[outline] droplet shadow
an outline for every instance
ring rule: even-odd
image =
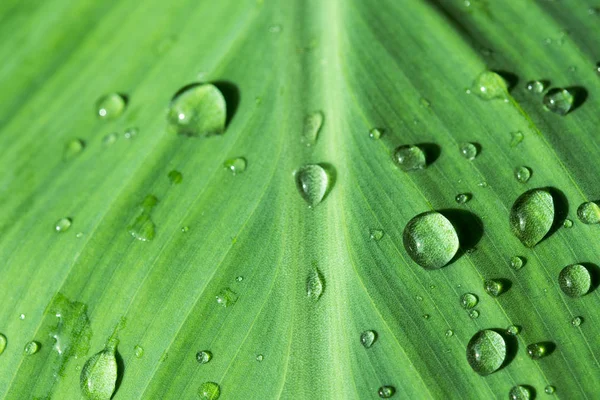
[[[501,291],[500,289],[499,296],[500,296],[509,291],[513,285],[511,280],[504,278],[494,278],[494,280],[499,282],[501,286]]]
[[[329,195],[329,194],[335,185],[337,180],[337,172],[335,168],[332,164],[326,163],[319,163],[318,165],[322,167],[325,171],[327,175],[328,179],[328,184],[324,195],[322,201],[324,201]]]
[[[122,357],[118,351],[115,351],[115,357],[117,365],[117,378],[115,384],[115,389],[112,396],[111,395],[111,399],[114,398],[120,387],[122,383],[123,378],[125,371],[125,365]]]
[[[482,237],[483,235],[483,221],[475,214],[465,210],[455,209],[445,209],[438,211],[443,215],[452,223],[458,235],[460,247],[457,253],[448,265],[452,264],[464,254],[475,247]]]
[[[586,268],[590,274],[591,280],[591,285],[589,290],[586,294],[590,293],[597,289],[600,284],[600,267],[594,263],[586,262],[579,263]]]
[[[433,164],[439,157],[441,153],[441,148],[439,145],[432,143],[421,143],[416,145],[418,147],[424,152],[426,161],[426,166]]]
[[[492,330],[499,334],[504,339],[506,346],[506,356],[501,366],[496,372],[501,370],[510,364],[516,357],[518,350],[518,341],[516,337],[508,334],[505,329],[500,329],[496,328]]]
[[[563,227],[564,222],[568,215],[569,209],[568,199],[564,193],[560,190],[556,188],[552,187],[545,187],[544,190],[548,191],[551,195],[553,200],[554,206],[554,219],[551,227],[547,234],[543,237],[540,243],[544,241],[555,233],[559,229]]]
[[[502,70],[492,70],[499,75],[506,81],[509,92],[510,91],[519,83],[519,79],[517,75],[511,72],[506,71]]]
[[[588,95],[588,90],[581,86],[573,86],[565,88],[573,95],[573,104],[571,110],[567,113],[569,114],[579,108],[587,99]]]

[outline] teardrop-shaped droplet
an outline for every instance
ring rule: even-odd
[[[424,268],[429,269],[438,269],[443,267],[451,261],[456,254],[459,248],[459,241],[457,233],[454,227],[448,219],[438,212],[426,212],[416,216],[408,222],[403,232],[403,243],[406,250],[410,257],[418,264]]]
[[[521,183],[526,183],[528,182],[530,178],[532,173],[531,169],[525,166],[520,166],[515,169],[514,174],[517,181]]]
[[[394,154],[394,160],[400,168],[404,171],[410,171],[424,169],[426,166],[426,157],[424,152],[419,146],[413,145],[403,145],[396,148]]]
[[[0,333],[0,355],[3,353],[7,346],[7,337],[3,334]]]
[[[552,195],[547,191],[543,189],[532,189],[519,196],[513,205],[510,212],[510,224],[513,234],[527,247],[532,247],[542,240],[549,231],[553,224],[555,211]]]
[[[226,308],[235,304],[238,298],[238,295],[229,288],[223,288],[216,296],[216,302],[221,306]]]
[[[71,227],[72,221],[70,218],[60,218],[55,224],[55,231],[58,232],[64,232],[68,230]]]
[[[302,197],[309,205],[311,208],[317,205],[324,199],[329,187],[329,178],[325,169],[317,164],[307,164],[296,171],[295,175],[297,187]]]
[[[369,132],[369,136],[370,138],[375,140],[380,139],[380,138],[382,135],[383,134],[381,129],[377,128],[372,128]]]
[[[304,120],[304,124],[302,136],[302,142],[308,146],[312,146],[316,144],[320,130],[323,124],[324,118],[323,112],[319,111],[315,111],[307,115]]]
[[[567,295],[571,297],[580,297],[588,293],[591,287],[592,280],[590,272],[584,265],[577,264],[567,266],[561,270],[558,280],[561,290]]]
[[[496,279],[488,279],[484,281],[484,289],[486,293],[493,297],[497,297],[501,294],[506,290],[506,288],[502,280]]]
[[[309,273],[306,282],[306,291],[307,295],[312,301],[317,302],[323,294],[324,288],[324,281],[323,277],[321,273],[317,268],[313,268]]]
[[[457,195],[456,194],[455,201],[459,204],[464,204],[470,200],[472,196],[470,193],[461,193]]]
[[[494,372],[500,368],[506,358],[506,343],[503,337],[498,333],[492,330],[483,330],[478,332],[472,337],[467,346],[467,360],[474,371],[481,375],[488,375]]]
[[[212,358],[212,354],[210,351],[206,350],[202,351],[197,352],[196,357],[197,362],[200,364],[205,364],[209,362]]]
[[[560,115],[565,115],[572,109],[574,102],[574,95],[567,89],[559,88],[555,88],[548,91],[543,98],[543,102],[545,109],[551,111]]]
[[[181,183],[183,179],[183,175],[179,171],[175,170],[173,170],[168,173],[168,178],[171,184],[177,184]]]
[[[150,241],[154,238],[156,227],[151,217],[151,213],[158,202],[158,199],[152,195],[147,195],[139,206],[139,214],[128,227],[128,232],[136,239],[142,241]]]
[[[532,398],[532,394],[529,388],[525,386],[521,385],[516,385],[511,388],[509,392],[509,399],[512,400],[529,400]]]
[[[392,386],[381,386],[378,390],[378,394],[380,398],[382,398],[386,399],[392,397],[395,393],[395,388]]]
[[[114,349],[107,348],[95,354],[87,360],[82,369],[80,377],[80,385],[82,392],[87,399],[92,400],[107,400],[111,399],[116,386],[118,368]]]
[[[547,394],[551,395],[555,393],[556,388],[555,387],[551,385],[547,385],[544,390],[546,394]]]
[[[384,235],[384,231],[380,229],[370,229],[370,238],[371,240],[378,241],[382,239]]]
[[[242,173],[246,170],[247,164],[247,162],[245,158],[241,157],[235,157],[237,158],[232,158],[225,161],[224,163],[224,167],[228,170],[234,175],[236,175]]]
[[[113,119],[119,117],[124,111],[126,107],[127,103],[126,97],[120,94],[116,93],[110,93],[99,98],[96,104],[96,111],[99,118],[106,119]]]
[[[508,96],[508,87],[505,79],[498,74],[492,71],[483,71],[475,80],[473,84],[473,92],[479,97],[485,100],[498,99],[506,99]]]
[[[465,142],[460,145],[459,149],[462,156],[468,160],[474,160],[478,153],[477,146],[474,144],[469,142]]]
[[[519,145],[524,139],[524,134],[520,131],[514,131],[516,132],[511,132],[511,137],[510,146],[514,148],[515,147]]]
[[[41,346],[39,342],[35,341],[30,341],[25,345],[24,350],[24,354],[29,356],[30,355],[36,354],[39,350]]]
[[[64,149],[63,156],[63,160],[68,161],[74,158],[82,152],[85,147],[85,142],[80,139],[74,139],[67,142]]]
[[[475,294],[471,293],[465,293],[461,296],[460,301],[460,303],[463,308],[467,309],[471,309],[475,307],[478,303],[478,298]]]
[[[523,258],[519,256],[514,256],[510,259],[510,263],[511,267],[515,270],[518,270],[522,268],[523,267],[525,262]]]
[[[211,382],[205,382],[199,386],[198,393],[200,400],[217,400],[220,396],[220,387],[217,383]]]
[[[584,202],[578,207],[577,211],[577,215],[581,222],[585,224],[595,224],[600,223],[600,207],[597,203],[593,202]]]
[[[579,316],[575,316],[571,321],[571,324],[576,327],[579,327],[583,322],[583,318]]]
[[[208,136],[222,134],[225,128],[227,113],[226,101],[221,91],[213,84],[206,83],[189,85],[179,90],[171,101],[167,116],[168,125],[170,130],[178,134],[186,136]]]
[[[526,347],[526,351],[530,358],[535,360],[544,357],[548,355],[550,350],[549,347],[548,343],[542,342],[538,343],[535,343],[531,344]]]
[[[376,341],[377,335],[375,331],[371,330],[367,330],[363,332],[362,332],[360,336],[360,341],[362,345],[366,348],[370,348],[374,343]]]
[[[527,90],[533,93],[538,94],[542,94],[545,89],[545,85],[543,81],[535,80],[527,82],[526,86]]]

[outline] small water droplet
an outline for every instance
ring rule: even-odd
[[[414,297],[416,298],[415,299],[418,301],[423,301],[423,297],[419,295],[418,295]]]
[[[584,266],[580,264],[574,264],[565,267],[561,271],[558,279],[561,290],[567,295],[571,297],[580,297],[588,293],[591,287],[592,280],[591,279],[591,275],[588,269]]]
[[[55,231],[58,232],[64,232],[68,230],[71,227],[72,221],[70,218],[60,218],[55,224]]]
[[[448,338],[453,336],[454,334],[453,330],[452,329],[448,329],[445,333],[445,336]]]
[[[82,232],[78,232],[76,235],[77,238],[80,238],[84,236],[84,233]]]
[[[3,334],[0,333],[0,355],[4,352],[7,346],[7,337]]]
[[[585,224],[595,224],[600,223],[600,206],[594,202],[584,202],[578,207],[577,211],[577,215],[581,222]]]
[[[565,219],[564,224],[563,222],[563,227],[569,229],[567,228],[571,228],[573,225],[573,221],[570,219]]]
[[[38,352],[41,346],[39,342],[35,341],[30,341],[25,345],[24,350],[24,354],[28,356],[35,354]]]
[[[476,95],[485,100],[498,99],[506,99],[508,96],[508,89],[506,81],[498,74],[492,71],[485,71],[477,77],[472,86],[473,91]]]
[[[142,241],[151,241],[155,235],[155,225],[150,216],[151,212],[158,202],[158,199],[152,195],[147,195],[141,204],[139,213],[133,222],[133,223],[128,226],[128,232],[136,239]]]
[[[538,94],[542,94],[546,87],[543,81],[535,80],[534,80],[532,81],[527,82],[526,86],[527,90],[533,93]]]
[[[527,353],[531,359],[535,359],[533,360],[539,359],[549,354],[549,349],[547,343],[539,342],[541,343],[534,343],[527,346],[526,349]]]
[[[510,260],[510,266],[515,270],[517,270],[521,269],[524,265],[524,258],[523,258],[519,256],[513,256]]]
[[[403,145],[396,148],[394,154],[394,160],[400,168],[404,171],[411,171],[423,169],[426,167],[426,158],[425,154],[421,148],[415,145]]]
[[[423,314],[423,318],[426,320],[428,320],[430,317],[430,315],[428,314]]]
[[[546,110],[551,111],[560,115],[565,115],[572,109],[574,102],[574,96],[569,90],[561,88],[553,88],[546,93],[543,99],[543,105]]]
[[[572,65],[568,67],[569,72],[575,72],[577,71],[577,67],[573,65]]]
[[[311,207],[318,205],[324,198],[329,188],[329,177],[326,170],[321,166],[317,164],[306,164],[295,172],[296,184],[299,191],[302,197],[309,205]]]
[[[123,135],[125,139],[132,139],[137,135],[139,131],[138,128],[134,127],[131,127],[125,130]]]
[[[212,354],[211,352],[207,350],[203,350],[196,353],[196,359],[199,364],[205,364],[209,362],[212,358]]]
[[[270,25],[268,29],[270,33],[275,33],[273,34],[280,33],[282,30],[282,26],[279,24]]]
[[[509,399],[512,400],[529,400],[532,398],[532,394],[529,388],[525,386],[521,385],[516,385],[511,388],[509,392]]]
[[[478,186],[482,188],[487,188],[489,186],[487,182],[486,181],[482,181],[478,183]]]
[[[226,101],[221,91],[214,85],[208,83],[204,84],[195,84],[189,85],[179,90],[174,96],[171,101],[167,117],[169,128],[172,132],[182,135],[192,137],[217,135],[223,133],[225,129],[226,117]]]
[[[511,325],[507,327],[507,334],[513,336],[515,336],[519,334],[520,332],[520,327],[516,325]]]
[[[518,182],[523,183],[527,183],[529,180],[531,176],[531,169],[525,166],[520,166],[515,169],[514,174]]]
[[[256,359],[258,362],[262,362],[264,360],[264,356],[262,354],[258,354],[256,357]]]
[[[181,183],[183,179],[183,175],[179,171],[175,170],[173,170],[168,173],[168,178],[171,184],[177,184]]]
[[[513,148],[519,145],[524,139],[524,134],[520,131],[514,131],[516,132],[511,132],[511,136],[510,147],[514,147]]]
[[[460,204],[464,204],[470,200],[472,196],[472,194],[468,193],[461,193],[457,195],[456,195],[455,199],[456,203]]]
[[[546,394],[547,394],[551,395],[555,393],[556,388],[555,387],[551,385],[547,385],[544,390]]]
[[[424,108],[430,108],[431,106],[431,102],[427,99],[423,97],[421,97],[419,101],[421,107]]]
[[[477,157],[478,151],[477,146],[473,143],[467,142],[460,144],[459,149],[462,156],[468,160],[473,160]]]
[[[497,279],[488,279],[484,281],[484,289],[489,295],[493,297],[497,297],[501,294],[506,290],[506,288],[502,281]]]
[[[136,345],[134,348],[134,353],[137,358],[141,358],[143,356],[144,352],[144,350],[142,346]]]
[[[235,157],[237,158],[232,158],[225,161],[223,165],[228,170],[234,175],[236,175],[242,173],[246,170],[247,166],[247,162],[245,158],[241,157]]]
[[[318,136],[324,121],[324,116],[323,112],[319,111],[314,111],[314,112],[307,114],[304,120],[304,123],[302,135],[302,141],[305,145],[310,146],[315,145],[318,139]]]
[[[371,330],[367,330],[363,332],[362,332],[360,336],[360,341],[362,345],[366,348],[370,348],[374,343],[376,341],[377,335],[375,331]]]
[[[19,317],[20,320],[25,320],[26,317],[25,314],[20,314]]]
[[[383,132],[381,129],[377,128],[372,128],[369,132],[369,136],[370,138],[375,140],[380,139],[381,135],[382,137]]]
[[[181,232],[183,233],[187,233],[189,230],[190,229],[189,226],[184,226],[181,228]]]
[[[498,333],[492,330],[481,330],[474,335],[470,340],[467,346],[467,360],[474,371],[481,375],[488,375],[499,369],[503,363],[506,357],[506,344],[504,338]]]
[[[449,263],[455,256],[459,248],[459,240],[455,228],[448,219],[438,212],[425,212],[414,217],[407,224],[403,232],[403,243],[406,251],[411,258],[418,264],[426,269],[438,269],[443,267]]]
[[[225,288],[219,292],[216,296],[217,305],[218,304],[225,308],[234,305],[238,298],[237,294],[234,292],[229,288]]]
[[[220,395],[220,388],[218,384],[213,382],[205,382],[201,384],[198,390],[198,394],[201,400],[217,400]]]
[[[478,318],[480,314],[478,310],[474,309],[472,310],[470,310],[468,314],[471,319],[476,319]]]
[[[460,302],[461,306],[465,309],[471,309],[475,307],[478,303],[478,298],[475,294],[471,293],[465,293],[460,297]]]
[[[541,241],[549,231],[554,221],[554,204],[552,196],[549,192],[543,189],[533,189],[524,193],[516,200],[511,209],[509,219],[512,232],[525,246],[531,248]]]
[[[120,94],[116,93],[110,93],[99,98],[96,103],[96,110],[98,116],[103,119],[113,119],[119,117],[124,111],[126,107],[127,103],[126,97]]]
[[[118,367],[115,354],[117,341],[116,343],[95,354],[88,359],[81,370],[80,379],[80,387],[85,397],[90,400],[111,399],[116,386]]]
[[[317,302],[323,294],[324,288],[324,279],[321,273],[317,268],[313,268],[309,273],[306,282],[306,291],[307,295],[312,301]]]
[[[112,132],[114,133],[107,134],[103,139],[103,143],[104,145],[109,146],[115,143],[118,137],[116,133]]]
[[[395,388],[392,386],[381,386],[378,390],[378,394],[380,398],[388,398],[392,397],[395,393]]]
[[[370,229],[369,234],[370,232],[370,239],[376,241],[378,241],[382,239],[384,235],[384,231],[380,229]]]
[[[85,147],[85,142],[80,139],[73,139],[66,143],[63,154],[63,159],[66,161],[70,160],[74,158],[82,152]]]
[[[244,278],[242,277],[244,276],[237,276],[235,280],[237,281],[235,282],[242,282]]]
[[[571,324],[576,327],[579,327],[583,322],[583,317],[577,316],[571,320]]]

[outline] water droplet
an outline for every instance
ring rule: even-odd
[[[497,279],[488,279],[484,281],[484,289],[489,295],[493,297],[497,297],[501,294],[506,290],[506,288],[502,281]]]
[[[367,330],[363,332],[362,332],[360,336],[360,341],[362,345],[366,348],[370,348],[373,345],[377,338],[377,335],[375,331],[371,330]]]
[[[84,233],[82,232],[78,232],[76,235],[77,238],[80,238],[84,236]]]
[[[226,120],[226,102],[224,97],[220,90],[212,84],[207,83],[205,84],[195,84],[189,85],[179,90],[172,99],[169,108],[167,118],[169,129],[178,134],[192,137],[218,135],[224,132]]]
[[[225,308],[234,305],[238,298],[237,294],[234,292],[229,288],[225,288],[219,292],[216,296],[217,305],[218,304]]]
[[[430,317],[430,315],[428,314],[423,314],[423,318],[426,320],[428,320]]]
[[[0,355],[4,352],[7,346],[7,337],[3,334],[0,333]]]
[[[507,327],[507,334],[513,336],[515,336],[519,334],[520,332],[520,327],[516,325],[511,325]]]
[[[547,394],[551,395],[555,393],[556,388],[555,387],[551,385],[547,385],[544,390],[546,394]]]
[[[55,224],[55,231],[58,232],[63,232],[67,231],[70,227],[73,221],[69,218],[60,218]]]
[[[478,183],[478,186],[482,188],[486,188],[488,187],[488,183],[486,181],[482,181]]]
[[[144,352],[144,350],[142,346],[136,345],[134,348],[134,353],[137,358],[141,358],[143,356]]]
[[[418,295],[414,297],[416,298],[415,299],[418,301],[423,301],[423,297],[419,295]]]
[[[131,127],[125,130],[123,135],[125,139],[132,139],[137,135],[139,131],[138,128],[134,127]]]
[[[478,150],[476,145],[472,143],[467,142],[465,143],[460,144],[459,149],[462,156],[468,160],[474,160],[478,153]]]
[[[212,354],[210,351],[204,350],[196,353],[196,359],[199,364],[205,364],[209,362],[212,358]]]
[[[485,100],[498,99],[506,99],[508,96],[508,88],[505,80],[498,74],[492,71],[485,71],[476,78],[473,84],[473,93]]]
[[[438,269],[443,267],[449,263],[457,253],[459,246],[459,240],[455,229],[449,220],[441,214],[437,212],[425,212],[414,217],[407,224],[403,232],[403,243],[406,250],[410,257],[418,264],[426,269]]]
[[[554,88],[546,93],[543,99],[543,104],[546,110],[551,111],[560,115],[565,115],[572,109],[574,102],[574,96],[569,90],[561,88]]]
[[[514,174],[518,182],[523,183],[527,183],[529,180],[531,176],[531,169],[525,166],[520,166],[515,169]]]
[[[80,387],[85,397],[90,400],[107,400],[111,398],[116,386],[118,368],[115,355],[117,340],[114,343],[108,346],[103,350],[95,354],[87,360],[82,369],[80,376]]]
[[[542,240],[549,231],[554,221],[554,204],[552,196],[548,191],[541,189],[532,189],[519,196],[513,205],[510,212],[510,224],[513,234],[527,247],[532,247]]]
[[[181,229],[181,230],[183,233],[187,233],[189,230],[190,229],[189,226],[183,226]]]
[[[569,229],[567,228],[571,228],[573,225],[573,221],[570,219],[565,219],[564,224],[563,222],[563,227]]]
[[[129,233],[136,239],[142,241],[149,241],[153,239],[155,235],[155,225],[150,216],[151,212],[158,202],[158,199],[152,195],[147,195],[140,205],[140,211],[133,223],[128,226]]]
[[[127,103],[126,97],[120,94],[116,93],[111,93],[106,95],[99,98],[96,103],[97,114],[100,118],[105,119],[113,119],[119,117],[124,111],[126,107]]]
[[[561,290],[567,295],[571,297],[580,297],[588,293],[591,287],[591,277],[590,273],[586,267],[580,264],[575,264],[567,266],[561,270],[558,280]]]
[[[595,224],[600,223],[600,206],[594,202],[584,202],[578,207],[577,211],[577,215],[581,222],[585,224]]]
[[[423,97],[421,97],[419,101],[421,107],[424,108],[430,108],[431,106],[431,102],[427,99]]]
[[[478,318],[480,314],[478,310],[474,309],[472,310],[470,310],[468,314],[471,319],[476,319]]]
[[[30,341],[25,345],[24,350],[24,354],[29,356],[30,355],[36,354],[39,350],[41,346],[39,342],[35,341]]]
[[[264,356],[262,354],[258,354],[256,357],[256,359],[258,362],[262,362],[264,360]]]
[[[527,90],[533,93],[538,94],[542,94],[546,87],[543,81],[535,80],[534,80],[532,81],[527,82],[526,86]]]
[[[481,375],[488,375],[499,369],[502,365],[506,357],[506,344],[504,338],[498,333],[492,330],[483,330],[478,332],[472,337],[467,346],[467,360],[474,371]]]
[[[453,336],[454,334],[453,330],[452,329],[448,329],[445,333],[445,336],[448,337],[448,338]]]
[[[369,136],[370,138],[375,140],[379,139],[382,135],[382,130],[378,128],[372,128],[369,132]]]
[[[472,196],[470,193],[461,193],[457,195],[456,195],[455,199],[456,203],[460,204],[464,204],[470,200]]]
[[[235,280],[237,281],[235,282],[242,282],[244,278],[242,277],[244,276],[237,276]]]
[[[579,327],[583,322],[583,318],[579,316],[575,316],[571,321],[571,324],[576,327]]]
[[[514,270],[518,270],[522,268],[524,265],[524,260],[522,257],[518,256],[513,256],[510,260],[510,264],[511,266]]]
[[[378,241],[383,238],[384,234],[384,231],[380,229],[370,229],[370,239],[376,241]]]
[[[461,306],[465,309],[471,309],[475,307],[478,303],[478,298],[475,294],[471,293],[465,293],[460,297],[460,302]]]
[[[85,142],[80,139],[73,139],[66,143],[65,148],[63,154],[63,159],[66,161],[70,160],[74,158],[82,152],[85,147]]]
[[[24,315],[26,314],[20,314],[19,317],[20,320],[24,320],[26,316]]]
[[[168,178],[171,184],[178,184],[182,182],[183,176],[180,171],[175,170],[173,170],[168,173]]]
[[[528,387],[521,385],[517,385],[513,387],[512,387],[509,392],[509,399],[512,400],[528,400],[532,398],[531,396],[532,396],[531,392]]]
[[[218,384],[213,382],[204,382],[199,388],[198,393],[201,400],[217,400],[220,395],[220,388]]]
[[[516,132],[511,132],[511,138],[510,147],[514,147],[513,148],[520,144],[524,139],[524,134],[520,131],[514,131]]]
[[[306,289],[307,295],[312,301],[317,302],[323,294],[324,288],[324,280],[322,274],[316,267],[309,272],[306,282]]]
[[[245,158],[241,157],[235,157],[237,158],[232,158],[225,161],[223,165],[227,169],[234,175],[236,175],[244,172],[245,171],[247,166],[247,162]]]
[[[270,25],[268,29],[270,33],[280,33],[282,30],[282,26],[279,24]]]
[[[417,146],[413,145],[403,145],[396,148],[394,154],[394,160],[400,168],[404,171],[410,171],[424,169],[426,166],[426,158],[425,154],[421,148]]]
[[[395,388],[392,386],[381,386],[378,390],[378,394],[380,398],[389,398],[393,396],[395,392]]]
[[[317,164],[307,164],[296,171],[295,175],[297,187],[302,197],[309,205],[311,207],[318,205],[324,198],[329,188],[329,178],[325,169]]]
[[[545,343],[535,343],[528,345],[526,348],[527,353],[531,359],[535,359],[533,360],[539,359],[549,354],[549,349],[547,344]]]
[[[302,137],[302,142],[308,146],[316,144],[320,130],[323,124],[324,118],[323,112],[319,111],[314,112],[310,113],[305,117],[304,122]]]

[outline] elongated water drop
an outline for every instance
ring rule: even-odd
[[[309,273],[306,282],[306,291],[307,295],[312,301],[317,302],[323,294],[324,288],[324,281],[323,277],[321,273],[317,268],[313,268]]]
[[[323,124],[324,118],[323,112],[319,111],[315,111],[307,115],[304,120],[304,124],[302,136],[302,142],[308,146],[312,146],[316,144],[320,130]]]
[[[69,218],[60,218],[55,224],[55,231],[58,232],[64,232],[68,230],[71,226],[73,221]]]
[[[242,173],[246,170],[247,164],[247,162],[245,158],[241,157],[235,157],[237,158],[232,158],[225,161],[224,163],[224,167],[228,170],[234,175],[236,175]]]
[[[404,171],[411,171],[423,169],[426,167],[426,157],[424,152],[419,146],[413,145],[403,145],[396,148],[394,154],[394,160],[400,168]]]
[[[0,333],[0,355],[4,352],[7,346],[7,337],[3,334]]]
[[[545,109],[551,111],[560,115],[565,115],[572,109],[574,102],[574,96],[568,89],[558,88],[554,88],[547,92],[543,99],[543,102]]]
[[[222,134],[225,128],[227,113],[226,101],[221,91],[213,84],[208,83],[204,84],[193,84],[180,89],[171,101],[168,112],[167,117],[168,124],[171,131],[180,135],[197,137],[200,136],[208,136]]]
[[[152,195],[147,195],[139,206],[140,210],[138,215],[128,227],[128,232],[136,239],[142,241],[151,241],[154,237],[156,228],[154,223],[151,218],[151,213],[158,202],[158,199]]]
[[[80,139],[73,139],[66,143],[63,154],[63,159],[66,161],[70,160],[74,158],[82,152],[85,147],[85,142]]]
[[[29,356],[30,355],[36,354],[39,350],[41,346],[39,342],[35,341],[30,341],[25,345],[24,350],[24,354]]]
[[[549,231],[552,226],[554,219],[554,202],[551,194],[547,191],[543,189],[533,189],[524,193],[516,200],[511,209],[509,219],[512,232],[526,247],[532,247],[542,240]]]
[[[532,395],[532,394],[529,388],[525,386],[521,385],[517,385],[513,387],[512,387],[509,392],[509,399],[512,400],[530,400]]]
[[[577,211],[577,215],[581,222],[585,224],[595,224],[600,223],[600,207],[597,203],[593,202],[584,202],[578,207]]]
[[[197,352],[196,357],[197,362],[200,364],[205,364],[209,362],[212,358],[212,354],[211,352],[207,350],[205,350]]]
[[[558,280],[561,290],[567,295],[571,297],[580,297],[588,293],[591,287],[592,281],[590,272],[584,265],[577,264],[567,266],[561,270]]]
[[[544,342],[539,342],[541,343],[535,343],[531,344],[526,347],[526,351],[530,358],[535,360],[544,357],[548,355],[550,351],[549,344]]]
[[[532,174],[531,169],[525,166],[520,166],[515,169],[514,174],[517,181],[521,183],[527,183],[529,180]]]
[[[478,150],[476,145],[472,143],[468,142],[460,144],[459,149],[462,156],[468,160],[474,160],[478,153]]]
[[[367,330],[367,331],[362,332],[360,336],[360,341],[362,345],[366,348],[370,348],[374,343],[376,341],[377,335],[375,331],[371,330]]]
[[[220,396],[220,387],[217,383],[213,382],[205,382],[201,384],[198,390],[198,393],[201,400],[217,400]]]
[[[382,398],[386,399],[392,397],[395,393],[395,388],[392,386],[381,386],[378,390],[378,394],[380,398]]]
[[[437,269],[441,268],[450,262],[456,254],[459,248],[459,240],[455,228],[448,219],[438,212],[426,212],[416,216],[408,222],[403,232],[403,243],[406,250],[410,257],[418,264],[424,268],[429,269]]]
[[[505,79],[498,74],[492,71],[483,71],[475,80],[473,84],[473,92],[479,97],[485,100],[500,99],[506,99],[508,96],[508,87]]]
[[[474,371],[481,375],[488,375],[499,369],[502,365],[506,357],[506,344],[504,338],[498,333],[492,330],[483,330],[478,332],[472,337],[467,346],[467,360]]]
[[[524,139],[524,134],[520,131],[514,131],[516,132],[511,132],[511,136],[510,147],[514,147],[513,148],[519,145]]]
[[[546,86],[543,81],[535,80],[527,82],[526,86],[527,90],[533,93],[537,94],[541,94],[545,90],[545,86]]]
[[[309,205],[311,207],[318,205],[324,198],[329,188],[329,178],[326,170],[321,166],[317,164],[306,164],[295,172],[296,184],[299,191],[302,197]]]
[[[475,307],[478,303],[478,298],[475,294],[471,293],[465,293],[461,296],[460,301],[460,303],[463,308],[467,309],[471,309]]]
[[[80,383],[81,389],[85,397],[90,400],[110,400],[116,387],[117,373],[118,368],[114,348],[106,348],[89,358],[87,362],[83,366],[80,377]]]
[[[126,107],[127,103],[126,97],[120,94],[116,93],[110,93],[99,98],[96,104],[96,108],[98,117],[105,119],[113,119],[119,117],[124,111]]]

